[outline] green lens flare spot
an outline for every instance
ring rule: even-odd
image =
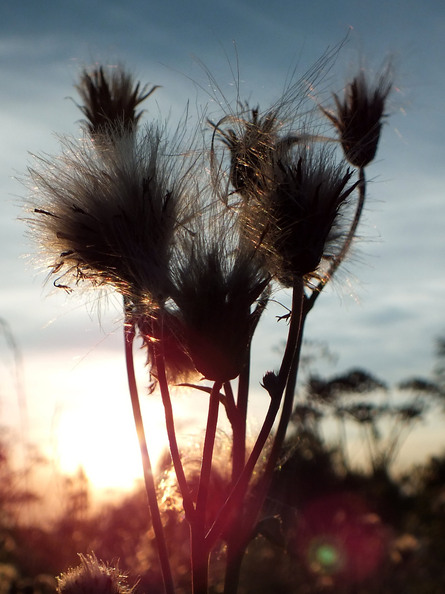
[[[334,542],[319,538],[315,538],[311,543],[308,549],[308,564],[311,571],[318,574],[331,575],[341,571],[344,565],[344,552],[341,546]]]
[[[340,556],[339,552],[336,547],[330,544],[321,544],[316,550],[316,559],[320,565],[324,568],[328,570],[334,568],[339,564],[340,560]]]

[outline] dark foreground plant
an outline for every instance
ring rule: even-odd
[[[138,333],[146,346],[152,385],[158,387],[163,403],[170,451],[186,520],[190,526],[192,593],[205,594],[209,589],[209,565],[212,551],[222,542],[226,561],[224,593],[237,593],[243,556],[258,526],[291,417],[305,320],[320,292],[347,255],[356,232],[365,199],[364,167],[373,159],[378,143],[385,101],[390,89],[390,78],[386,74],[378,90],[370,91],[363,73],[347,88],[344,106],[336,95],[337,115],[321,110],[337,128],[349,168],[336,148],[335,139],[307,130],[318,112],[303,110],[306,92],[302,82],[292,84],[278,103],[263,113],[242,103],[236,112],[225,113],[213,127],[210,149],[197,145],[196,134],[190,141],[181,127],[171,140],[163,126],[152,125],[140,133],[138,105],[151,94],[123,70],[108,72],[102,68],[83,73],[78,89],[83,103],[85,137],[79,142],[65,141],[62,156],[54,160],[40,158],[30,172],[33,188],[29,222],[49,266],[54,285],[69,291],[84,283],[94,288],[109,288],[123,295],[125,351],[130,393],[142,457],[146,488],[166,593],[175,592],[175,581],[169,559],[174,542],[166,542],[152,468],[147,449],[134,372],[133,343]],[[269,407],[253,445],[248,446],[246,436],[252,339],[271,292],[284,287],[292,290],[286,345],[280,368],[265,374],[262,385],[269,395]],[[207,395],[208,411],[197,489],[192,489],[176,434],[170,385],[180,383]],[[215,510],[211,489],[221,408],[231,427],[231,462],[223,498]],[[336,54],[327,54],[312,72],[315,80]],[[83,558],[83,564],[88,570],[94,561]]]
[[[86,556],[79,554],[81,563],[78,567],[69,569],[67,572],[58,577],[58,581],[57,590],[58,594],[131,594],[134,589],[127,584],[127,577],[117,567],[111,567],[104,563],[98,560],[94,554]]]

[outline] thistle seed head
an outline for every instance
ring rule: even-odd
[[[212,158],[211,169],[217,194],[227,201],[227,177],[236,194],[247,200],[268,189],[275,165],[279,161],[281,153],[286,151],[293,146],[308,141],[308,136],[301,136],[300,131],[312,118],[315,111],[310,91],[324,78],[334,62],[345,40],[335,47],[329,49],[300,77],[296,77],[296,70],[290,73],[282,92],[270,106],[261,112],[258,106],[252,109],[248,103],[239,100],[242,90],[239,85],[240,78],[239,71],[234,83],[237,93],[237,98],[235,106],[226,98],[212,74],[205,68],[213,91],[211,95],[214,102],[220,106],[224,114],[216,123],[208,120],[214,131],[211,150]],[[229,148],[230,168],[225,166],[225,152],[220,161],[216,157],[216,150],[214,141],[217,136]],[[310,133],[309,138],[318,138],[317,133]],[[220,187],[222,179],[225,181],[222,192]]]
[[[337,129],[345,156],[350,163],[356,167],[365,167],[374,159],[377,150],[384,114],[385,104],[392,87],[392,76],[389,66],[380,75],[376,84],[370,85],[363,70],[346,86],[343,101],[334,93],[335,109],[331,111],[321,107],[322,111],[334,125]]]
[[[157,85],[148,90],[148,85],[141,87],[140,83],[135,83],[132,75],[119,66],[106,71],[101,66],[95,68],[91,71],[84,70],[81,75],[79,83],[76,88],[82,100],[82,104],[78,106],[86,118],[85,127],[92,135],[106,133],[108,129],[121,129],[125,131],[134,131],[143,112],[137,111],[137,107],[157,89]]]
[[[106,141],[101,150],[96,150],[100,139],[85,139],[80,144],[65,140],[62,156],[54,160],[39,157],[36,169],[30,169],[30,176],[33,187],[29,222],[49,265],[54,284],[68,290],[85,281],[94,286],[110,285],[119,292],[134,301],[163,300],[169,293],[168,266],[175,230],[182,224],[190,178],[177,167],[178,161],[166,156],[166,143],[161,137],[163,131],[152,125],[139,143],[132,132],[116,133],[111,142]]]
[[[183,251],[176,264],[173,281],[174,285],[173,299],[178,309],[178,315],[184,324],[186,345],[196,368],[206,379],[224,382],[237,377],[243,367],[253,333],[259,318],[260,307],[252,311],[252,307],[258,300],[266,299],[266,290],[270,279],[268,274],[264,272],[254,252],[238,244],[231,243],[230,229],[226,229],[226,236],[218,234],[214,235],[210,234],[211,239],[204,237],[195,237],[184,245]]]
[[[251,109],[246,105],[247,118],[240,116],[235,119],[239,129],[230,128],[226,131],[220,127],[227,121],[235,121],[234,117],[225,117],[217,124],[211,124],[229,150],[231,159],[230,180],[235,192],[239,194],[245,199],[249,199],[252,194],[265,191],[271,174],[270,170],[275,158],[275,151],[280,124],[274,111],[270,111],[263,115],[259,115],[259,108]]]
[[[58,594],[131,594],[135,590],[127,584],[127,576],[121,572],[118,568],[111,567],[104,563],[98,560],[94,554],[86,555],[79,554],[81,562],[79,566],[75,568],[71,568],[66,572],[57,577],[57,590]]]
[[[325,148],[315,151],[310,146],[308,149],[289,155],[277,164],[270,190],[249,203],[243,210],[242,217],[244,230],[250,240],[265,256],[265,262],[269,269],[284,286],[292,286],[296,278],[309,278],[314,275],[322,259],[334,257],[336,245],[342,233],[341,218],[341,208],[357,184],[348,185],[353,173],[342,164],[336,164],[332,158],[332,153]]]

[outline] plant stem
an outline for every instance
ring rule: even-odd
[[[207,594],[208,590],[208,576],[209,550],[205,543],[205,529],[200,522],[194,521],[190,524],[191,534],[191,553],[192,575],[192,594]]]
[[[133,353],[133,345],[135,333],[133,323],[128,321],[124,327],[125,350],[127,374],[134,419],[141,453],[144,478],[151,516],[153,528],[156,539],[156,543],[164,584],[165,594],[174,594],[175,590],[166,542],[158,504],[152,468],[147,446],[135,376]]]
[[[234,441],[233,446],[234,450],[232,474],[235,481],[245,467],[246,447],[246,431],[249,388],[250,374],[250,347],[242,370],[239,379],[238,385],[237,404],[237,425],[234,434]]]
[[[279,409],[279,401],[271,399],[271,401],[262,427],[242,473],[238,479],[232,490],[219,512],[214,522],[206,536],[206,540],[209,548],[213,548],[212,547],[223,531],[232,512],[240,506],[245,496],[253,471],[269,435]]]
[[[358,225],[360,221],[366,197],[366,182],[365,171],[363,167],[359,167],[359,177],[358,186],[359,197],[353,221],[347,235],[339,255],[335,258],[324,278],[313,291],[311,297],[306,300],[305,309],[307,314],[311,310],[316,300],[326,284],[334,274],[345,258],[350,248],[356,233]]]
[[[170,452],[183,502],[183,506],[186,517],[189,523],[193,520],[195,510],[191,494],[189,490],[180,455],[176,437],[173,411],[168,384],[166,377],[164,358],[157,348],[155,350],[155,360],[158,376],[158,380],[163,404],[165,417],[167,434],[169,442]]]
[[[293,286],[292,309],[292,318],[295,324],[294,346],[289,369],[280,419],[274,438],[272,447],[268,457],[266,468],[255,492],[255,499],[249,509],[249,517],[246,523],[246,530],[243,536],[245,540],[243,547],[247,546],[248,541],[250,537],[250,533],[254,526],[263,505],[272,481],[274,471],[281,452],[290,418],[292,413],[297,375],[299,364],[305,316],[303,309],[305,298],[303,279],[297,279]]]
[[[233,540],[227,544],[227,553],[226,570],[224,586],[224,594],[234,594],[238,591],[242,562],[244,555],[244,549],[240,549],[239,544]]]
[[[242,472],[209,531],[206,537],[209,547],[212,547],[231,518],[232,511],[239,509],[246,494],[253,471],[271,431],[280,407],[281,399],[296,351],[299,351],[303,324],[302,309],[304,298],[304,288],[301,280],[293,292],[293,304],[288,339],[283,359],[278,377],[277,388],[271,396],[269,407],[264,421],[253,448]],[[293,397],[290,402],[292,407]]]
[[[205,437],[201,469],[199,486],[196,507],[196,513],[205,524],[205,517],[203,517],[206,511],[207,501],[211,472],[214,446],[217,426],[219,406],[219,392],[221,388],[221,383],[215,382],[210,395],[208,416]]]
[[[217,426],[219,406],[219,392],[221,388],[221,383],[215,381],[210,396],[207,424],[204,443],[200,476],[194,521],[191,523],[192,577],[192,588],[193,594],[206,594],[208,587],[208,569],[210,549],[205,540],[206,527],[207,507],[212,466],[214,448]]]

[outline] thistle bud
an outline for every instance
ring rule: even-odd
[[[367,80],[363,70],[346,86],[343,101],[334,93],[335,109],[331,111],[321,107],[322,111],[334,125],[337,129],[345,156],[350,163],[356,167],[366,167],[375,157],[379,140],[384,114],[385,103],[390,92],[392,84],[392,78],[388,67],[380,76],[377,83],[372,87]]]
[[[197,369],[206,379],[224,382],[237,377],[242,369],[251,339],[258,320],[260,308],[251,311],[253,305],[264,293],[269,282],[269,275],[264,272],[252,251],[237,245],[230,246],[229,231],[226,227],[226,236],[217,236],[211,240],[204,237],[196,236],[185,245],[174,272],[174,287],[173,297],[178,309],[178,315],[183,323],[185,339],[188,351]]]
[[[93,135],[105,133],[110,129],[122,129],[126,131],[134,131],[142,114],[142,111],[136,112],[137,107],[159,87],[154,85],[149,91],[147,85],[141,88],[140,83],[135,83],[131,74],[118,67],[106,72],[102,66],[89,72],[85,69],[82,73],[79,84],[75,86],[83,102],[79,107],[86,118],[85,127]]]
[[[269,394],[272,399],[277,397],[277,395],[281,396],[281,392],[279,391],[280,383],[278,377],[276,373],[272,371],[267,371],[263,377],[262,386]]]
[[[244,199],[249,199],[251,195],[263,191],[267,188],[270,175],[270,168],[275,158],[275,146],[278,139],[277,135],[280,125],[276,113],[272,110],[263,115],[259,115],[259,108],[250,109],[246,106],[249,116],[245,118],[240,116],[226,117],[217,124],[211,124],[219,135],[225,145],[229,148],[231,164],[230,171],[230,180],[235,192],[239,193]],[[238,129],[230,128],[224,131],[220,126],[227,121],[233,121],[238,125]]]
[[[79,554],[81,562],[78,567],[69,569],[66,573],[61,574],[57,579],[57,590],[58,594],[130,594],[135,590],[127,584],[127,576],[121,572],[118,568],[111,567],[98,560],[94,554],[83,556],[85,555]]]

